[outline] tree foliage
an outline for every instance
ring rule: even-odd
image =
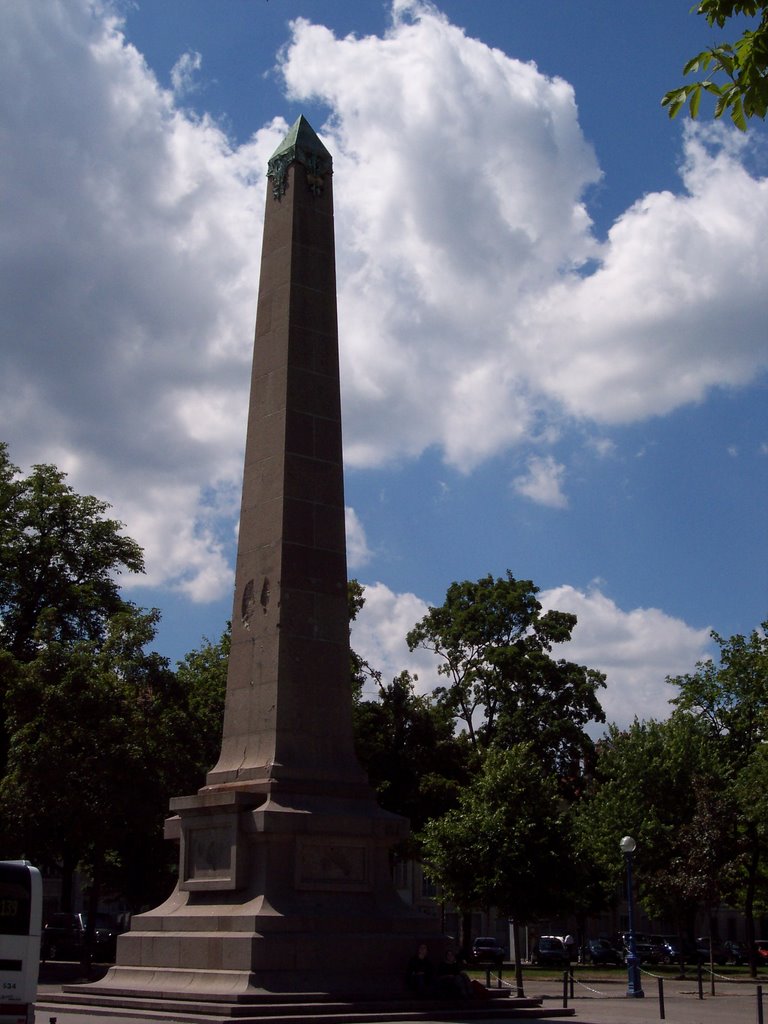
[[[216,643],[205,639],[199,648],[188,653],[177,666],[176,672],[181,691],[185,695],[194,732],[194,742],[189,746],[194,753],[197,775],[201,780],[218,759],[221,745],[228,667],[231,642],[231,623],[229,623]]]
[[[110,617],[126,608],[115,579],[122,571],[143,572],[143,556],[139,545],[121,533],[122,524],[106,516],[110,505],[92,496],[81,496],[65,483],[65,475],[52,465],[36,465],[26,478],[10,460],[7,445],[0,441],[0,771],[5,763],[8,743],[5,706],[7,685],[18,675],[18,663],[30,660],[37,656],[40,635],[65,647],[82,640],[98,641],[104,637]]]
[[[489,575],[475,582],[452,583],[442,606],[430,608],[428,614],[407,634],[409,649],[421,647],[437,654],[443,660],[438,670],[449,682],[436,692],[441,703],[464,724],[475,750],[486,750],[495,744],[508,747],[527,742],[548,769],[563,778],[571,778],[592,742],[583,729],[589,722],[606,720],[596,692],[606,683],[600,672],[551,656],[553,645],[570,641],[577,616],[554,610],[543,613],[536,595],[539,591],[530,580],[516,580],[509,570],[505,577],[496,579]]]
[[[758,19],[757,24],[744,30],[739,39],[734,42],[723,42],[704,50],[689,60],[683,68],[683,75],[705,74],[702,78],[667,92],[661,101],[673,118],[687,102],[691,117],[697,117],[703,93],[707,93],[716,98],[714,113],[716,119],[728,110],[734,124],[742,131],[746,130],[748,118],[755,117],[765,118],[768,107],[768,4],[759,0],[701,0],[694,8],[698,14],[704,15],[709,25],[723,28],[735,16],[745,16]]]
[[[567,831],[564,827],[556,780],[542,773],[540,763],[530,745],[520,744],[506,750],[496,749],[489,751],[474,784],[464,790],[455,809],[427,823],[422,834],[425,863],[428,874],[440,885],[443,895],[463,911],[496,907],[505,915],[524,921],[563,907],[563,871],[568,859]]]
[[[444,707],[415,692],[414,680],[404,671],[388,685],[380,685],[377,700],[356,702],[353,711],[356,753],[376,791],[381,807],[409,818],[415,831],[420,829],[428,819],[439,816],[455,804],[460,789],[469,778],[467,743],[455,735],[453,718]]]
[[[166,659],[148,649],[154,641],[160,612],[139,609],[121,597],[117,579],[122,571],[140,572],[144,566],[141,549],[108,514],[108,504],[93,497],[77,495],[54,465],[35,466],[27,478],[9,461],[7,445],[0,444],[0,721],[3,731],[0,791],[0,856],[30,856],[43,865],[62,864],[66,875],[78,865],[92,880],[114,882],[135,907],[167,892],[175,854],[161,836],[169,798],[198,788],[219,747],[228,638],[188,656],[175,673]]]
[[[35,656],[35,632],[42,615],[46,615],[46,633],[65,645],[83,639],[95,640],[104,635],[108,619],[124,607],[116,578],[122,572],[143,572],[143,557],[139,544],[121,534],[122,524],[105,516],[110,505],[94,497],[78,495],[65,481],[65,474],[52,465],[36,465],[27,478],[9,461],[7,444],[0,442],[0,646],[21,661]]]
[[[594,779],[590,791],[574,813],[579,856],[592,859],[603,873],[606,895],[616,891],[622,883],[624,867],[618,844],[622,835],[632,835],[637,842],[636,875],[640,901],[651,917],[667,917],[687,929],[695,909],[703,903],[712,904],[724,895],[737,870],[741,855],[733,806],[727,786],[727,773],[701,722],[679,712],[666,721],[636,721],[625,731],[610,727],[607,738],[598,745]]]
[[[0,784],[0,802],[6,847],[48,865],[60,861],[80,865],[90,877],[102,877],[107,864],[122,868],[122,888],[130,893],[132,879],[145,890],[152,879],[138,877],[136,859],[143,847],[157,854],[169,797],[198,784],[195,743],[190,740],[191,717],[184,689],[165,658],[143,649],[153,640],[158,614],[129,607],[109,620],[104,641],[80,640],[65,646],[55,633],[39,632],[37,655],[20,666],[7,695],[10,741],[7,770]]]
[[[756,910],[768,906],[768,802],[763,795],[768,787],[768,757],[765,750],[768,737],[768,620],[748,636],[736,635],[726,639],[715,633],[711,635],[720,648],[719,663],[709,660],[698,664],[695,672],[669,679],[680,690],[673,702],[681,713],[693,718],[705,731],[712,749],[717,751],[725,772],[744,851],[738,875],[729,895],[744,908],[750,949],[754,938],[754,918]]]
[[[725,742],[730,758],[740,767],[746,764],[754,752],[768,740],[768,620],[746,637],[740,634],[726,639],[713,631],[712,638],[720,647],[719,664],[709,659],[698,663],[695,672],[667,679],[681,691],[672,701],[680,710],[690,713],[707,723],[712,736]]]

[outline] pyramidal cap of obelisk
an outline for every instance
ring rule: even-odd
[[[302,116],[270,159],[246,447],[229,667],[221,755],[198,794],[173,799],[165,834],[180,839],[179,882],[166,904],[134,918],[130,932],[119,939],[117,964],[99,984],[101,990],[156,997],[211,995],[241,1002],[277,993],[326,992],[362,997],[390,996],[402,989],[405,966],[418,941],[438,935],[438,922],[402,902],[392,884],[389,850],[409,832],[405,820],[379,808],[353,750],[331,156]]]

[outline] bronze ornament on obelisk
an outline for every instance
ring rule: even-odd
[[[270,160],[237,558],[231,649],[221,756],[198,794],[173,800],[166,834],[180,838],[179,886],[165,904],[134,919],[131,931],[118,941],[118,961],[98,988],[137,995],[247,1001],[271,993],[331,993],[362,997],[396,994],[402,987],[405,966],[419,939],[439,934],[437,921],[404,904],[392,886],[389,850],[409,829],[404,819],[379,809],[353,749],[331,156],[302,116]]]

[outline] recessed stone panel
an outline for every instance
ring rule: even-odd
[[[238,818],[236,814],[202,814],[185,817],[182,813],[182,839],[181,860],[182,875],[179,888],[189,891],[225,891],[239,888],[238,870],[240,857]]]
[[[298,889],[305,890],[332,891],[364,891],[370,889],[368,862],[368,851],[365,845],[348,842],[331,840],[326,841],[298,840],[296,883]]]

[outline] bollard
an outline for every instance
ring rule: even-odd
[[[703,1001],[703,985],[702,966],[700,962],[697,965],[697,972],[698,994],[698,998]]]
[[[758,985],[756,989],[757,1003],[757,1024],[763,1024],[763,1011],[762,990],[762,986]]]
[[[568,1007],[568,971],[565,971],[563,975],[563,1007],[564,1009]]]
[[[659,1007],[659,1017],[661,1021],[665,1019],[664,990],[663,989],[663,977],[659,976],[658,979]]]

